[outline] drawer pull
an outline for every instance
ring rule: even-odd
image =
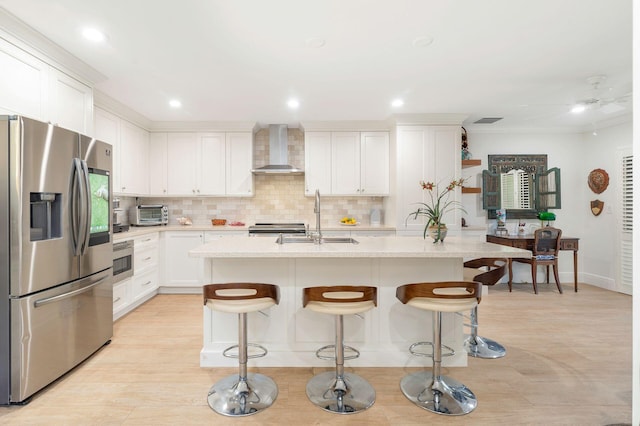
[[[147,282],[143,284],[143,286],[147,286],[147,285],[151,284],[151,281],[147,281]]]
[[[148,257],[143,260],[147,261],[153,259],[151,258],[153,257]]]
[[[117,297],[113,302],[113,304],[115,304],[122,299],[120,298],[122,297]]]

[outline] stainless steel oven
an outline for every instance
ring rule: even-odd
[[[114,284],[127,278],[133,276],[134,254],[134,245],[133,240],[125,240],[127,241],[118,242],[113,244],[113,282]]]

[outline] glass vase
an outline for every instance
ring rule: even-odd
[[[434,241],[434,243],[443,242],[447,234],[447,228],[445,224],[434,224],[427,227],[427,233]]]

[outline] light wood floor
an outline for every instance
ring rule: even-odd
[[[559,295],[554,285],[540,284],[540,295],[534,295],[530,285],[516,285],[510,294],[504,283],[492,288],[479,307],[480,334],[495,339],[507,347],[507,357],[497,360],[469,359],[469,367],[445,369],[445,373],[466,384],[477,395],[478,408],[467,416],[449,417],[436,415],[412,405],[401,393],[398,382],[404,374],[415,369],[393,368],[359,368],[354,370],[370,381],[377,391],[377,400],[372,408],[359,414],[342,416],[327,413],[311,405],[305,394],[306,381],[322,368],[264,368],[259,370],[274,378],[279,387],[279,395],[274,405],[262,413],[244,418],[229,419],[212,412],[206,401],[207,390],[217,380],[236,370],[199,368],[199,354],[202,344],[202,297],[191,295],[159,295],[114,324],[114,340],[92,358],[39,394],[25,407],[0,407],[0,424],[23,425],[93,424],[118,425],[249,424],[382,425],[447,424],[501,425],[533,424],[538,425],[605,425],[631,422],[631,371],[632,349],[631,297],[583,284],[576,295],[568,283],[563,286],[565,294]]]

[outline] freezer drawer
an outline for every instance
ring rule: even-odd
[[[85,359],[111,339],[113,328],[112,312],[113,306],[113,291],[111,269],[107,270],[80,280],[29,296],[11,300],[11,318],[13,326],[11,340],[11,402],[21,402],[65,373]]]

